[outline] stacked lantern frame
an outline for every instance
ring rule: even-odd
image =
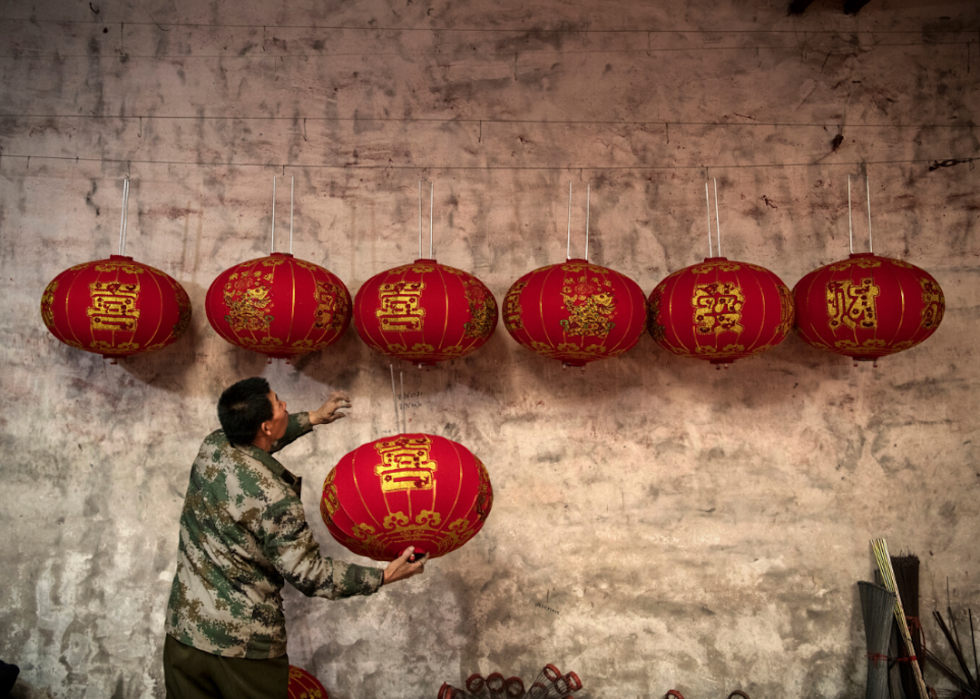
[[[123,255],[112,255],[108,258],[76,265],[61,273],[48,284],[42,296],[40,307],[43,322],[55,337],[69,346],[114,359],[160,349],[174,342],[186,331],[191,319],[191,305],[187,293],[179,283],[164,272]]]
[[[487,469],[466,447],[446,438],[430,434],[412,433],[383,438],[361,446],[343,457],[325,479],[320,510],[325,524],[333,537],[354,553],[381,561],[395,560],[408,546],[414,546],[417,555],[442,556],[462,546],[480,531],[492,507],[493,493]]]
[[[378,274],[366,281],[357,292],[354,302],[354,323],[359,336],[371,348],[387,356],[404,360],[420,366],[431,366],[439,362],[463,357],[475,351],[489,339],[497,326],[498,312],[496,301],[487,287],[472,274],[423,258]]]
[[[579,259],[570,259],[563,263],[539,268],[523,276],[512,285],[504,300],[503,317],[505,326],[512,337],[522,346],[543,356],[561,361],[566,367],[582,367],[589,362],[620,355],[635,346],[646,327],[647,313],[645,296],[636,282],[619,272]]]
[[[321,350],[337,341],[348,328],[351,317],[351,301],[349,292],[341,279],[319,265],[295,258],[290,253],[277,253],[244,262],[227,269],[216,278],[209,288],[206,299],[206,309],[209,322],[217,333],[231,344],[275,358],[289,358]]]
[[[922,342],[934,333],[942,320],[945,310],[945,297],[939,284],[929,273],[907,262],[868,253],[855,253],[848,258],[817,269],[804,276],[794,288],[797,310],[796,326],[799,336],[811,346],[848,357],[856,361],[876,361],[880,358],[912,347]]]

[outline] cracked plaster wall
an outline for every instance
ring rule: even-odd
[[[22,667],[21,691],[51,697],[162,697],[163,612],[175,563],[177,522],[190,464],[204,435],[216,426],[214,403],[221,389],[241,376],[264,374],[293,409],[313,408],[334,387],[353,394],[351,417],[289,447],[281,459],[305,479],[308,516],[325,554],[351,558],[328,535],[318,516],[319,483],[343,453],[394,430],[388,364],[349,332],[337,345],[289,366],[232,348],[211,331],[202,308],[207,287],[221,270],[268,250],[272,175],[296,177],[294,252],[339,274],[353,292],[371,275],[417,256],[417,180],[435,181],[435,257],[479,276],[499,299],[525,271],[564,259],[568,181],[574,181],[572,255],[583,248],[586,182],[591,182],[590,259],[630,275],[647,293],[668,274],[706,255],[703,182],[718,178],[724,254],[769,267],[791,286],[808,271],[848,254],[846,176],[854,176],[856,247],[866,245],[863,175],[870,175],[875,252],[915,262],[938,278],[948,298],[945,321],[929,342],[871,368],[811,349],[796,337],[725,372],[662,352],[646,335],[632,352],[578,373],[518,348],[502,327],[480,352],[425,373],[405,369],[409,427],[462,441],[488,465],[497,498],[485,530],[462,550],[430,564],[425,575],[374,597],[330,603],[286,591],[290,660],[317,673],[335,699],[434,697],[440,683],[496,670],[530,679],[548,661],[581,674],[589,697],[658,697],[674,686],[690,697],[724,696],[739,686],[755,697],[863,697],[864,643],[855,582],[872,576],[871,536],[921,556],[923,610],[945,605],[947,581],[956,611],[978,603],[977,343],[980,206],[978,143],[980,5],[874,0],[855,18],[820,0],[801,17],[787,17],[784,3],[761,1],[631,3],[332,0],[279,3],[169,0],[74,2],[0,2],[0,425],[0,658]],[[133,176],[126,253],[173,275],[190,294],[195,316],[186,336],[165,350],[112,364],[54,341],[41,322],[37,304],[47,282],[70,265],[116,253],[123,178]],[[288,189],[280,186],[276,214],[282,251],[288,223]]]

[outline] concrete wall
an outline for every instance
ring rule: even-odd
[[[875,252],[913,262],[933,273],[946,291],[947,317],[929,342],[870,367],[812,349],[793,335],[771,352],[721,371],[665,353],[647,336],[625,356],[571,372],[516,345],[502,327],[479,353],[428,372],[404,369],[410,428],[458,439],[487,463],[497,498],[485,530],[462,550],[430,564],[425,575],[371,598],[329,603],[286,592],[290,659],[321,677],[334,699],[434,697],[441,683],[496,670],[531,679],[547,661],[581,673],[589,697],[658,697],[674,686],[690,698],[723,697],[739,686],[753,697],[863,697],[866,658],[855,581],[872,578],[871,537],[922,557],[922,609],[945,608],[947,584],[955,611],[978,606],[978,319],[980,315],[980,168],[965,160],[979,157],[980,4],[874,0],[856,17],[844,16],[837,1],[818,0],[797,19],[777,0],[626,2],[343,1],[1,0],[0,5],[0,532],[0,659],[20,665],[25,689],[54,697],[162,697],[163,612],[175,565],[177,522],[191,462],[203,436],[217,425],[213,406],[222,388],[245,375],[264,374],[293,409],[315,408],[331,388],[347,389],[355,400],[350,417],[287,449],[281,459],[306,480],[307,513],[326,555],[349,557],[328,535],[318,516],[319,484],[343,453],[395,430],[387,362],[350,333],[329,349],[289,366],[231,347],[210,330],[204,311],[205,290],[223,269],[268,250],[273,175],[281,176],[276,216],[280,251],[287,248],[289,177],[295,177],[294,253],[338,273],[353,292],[370,276],[417,256],[417,181],[435,182],[435,257],[479,276],[500,299],[527,270],[564,260],[568,182],[573,181],[573,255],[584,247],[586,182],[591,182],[590,259],[632,276],[647,293],[666,275],[707,255],[703,181],[717,177],[724,254],[769,267],[791,286],[810,270],[848,255],[846,175],[854,178],[856,249],[866,246],[864,175],[870,176]],[[170,348],[113,364],[55,341],[37,311],[42,289],[63,268],[117,252],[123,175],[133,176],[126,253],[173,275],[189,292],[195,312],[189,333]],[[930,619],[926,636],[943,645]]]

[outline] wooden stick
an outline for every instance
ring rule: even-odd
[[[895,582],[895,576],[886,542],[882,537],[871,541],[878,566],[885,587],[895,595],[895,616],[909,656],[915,658],[915,652],[900,595]],[[917,660],[912,660],[911,664],[919,693],[921,699],[929,699],[928,692]]]

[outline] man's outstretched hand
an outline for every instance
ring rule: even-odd
[[[318,409],[309,413],[311,425],[327,424],[342,418],[346,417],[346,413],[337,411],[341,409],[350,408],[351,404],[349,396],[346,392],[340,391],[334,391],[329,396],[326,402]]]
[[[409,578],[413,576],[424,572],[424,563],[430,558],[428,554],[413,563],[409,563],[408,560],[414,552],[414,547],[410,546],[402,553],[400,557],[391,562],[385,570],[383,584],[386,585],[401,580]]]

